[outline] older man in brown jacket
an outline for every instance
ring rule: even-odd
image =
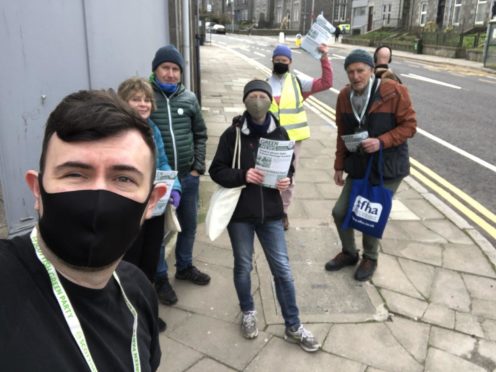
[[[416,116],[406,87],[391,79],[382,80],[374,77],[374,62],[371,55],[364,50],[355,49],[346,57],[344,66],[350,83],[341,90],[337,100],[336,111],[336,122],[338,129],[336,155],[334,165],[335,172],[334,181],[339,186],[344,186],[340,196],[335,205],[332,212],[342,245],[342,251],[325,265],[326,270],[335,271],[347,266],[354,266],[359,259],[354,237],[354,230],[341,227],[347,211],[352,180],[364,177],[366,165],[370,156],[382,147],[384,163],[384,186],[395,192],[399,186],[403,178],[409,174],[409,157],[407,140],[416,133]],[[377,266],[378,252],[378,238],[363,234],[363,257],[355,273],[355,279],[361,281],[370,280]],[[365,138],[356,150],[347,148],[341,136],[359,133]],[[370,179],[373,184],[378,184],[377,159],[374,163]],[[349,175],[344,180],[344,171]]]

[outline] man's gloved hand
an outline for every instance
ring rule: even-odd
[[[171,204],[177,209],[180,203],[181,195],[181,193],[180,192],[176,190],[172,190],[171,193],[169,201],[170,205]]]

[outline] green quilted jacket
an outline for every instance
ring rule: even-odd
[[[197,99],[194,93],[188,90],[180,83],[177,91],[169,97],[156,85],[153,74],[149,81],[153,86],[157,109],[151,113],[151,119],[158,127],[161,133],[165,146],[166,153],[171,167],[179,172],[179,176],[183,176],[194,170],[198,171],[201,175],[205,173],[205,163],[207,132],[206,126],[202,116],[201,109]]]

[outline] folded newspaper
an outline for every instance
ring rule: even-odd
[[[167,171],[157,170],[155,179],[154,183],[165,183],[167,187],[167,190],[165,194],[158,202],[153,211],[152,216],[155,217],[161,215],[165,212],[165,209],[169,200],[173,185],[177,176],[177,171]]]
[[[263,186],[271,188],[277,188],[276,185],[279,179],[287,177],[294,150],[294,141],[284,141],[272,140],[261,138],[258,149],[255,168],[264,172],[264,177]]]
[[[327,44],[335,31],[335,27],[329,22],[321,15],[319,15],[304,38],[301,47],[313,56],[314,58],[319,59],[321,58],[321,54],[318,49],[321,43]]]
[[[353,152],[357,151],[357,150],[359,146],[362,141],[368,138],[368,132],[366,131],[362,131],[360,132],[348,135],[342,135],[341,137],[343,140],[348,151]]]

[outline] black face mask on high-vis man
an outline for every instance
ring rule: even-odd
[[[145,202],[141,203],[106,190],[86,190],[52,193],[47,193],[43,186],[42,178],[40,173],[39,180],[41,198],[43,206],[43,214],[39,221],[39,228],[41,236],[49,249],[65,262],[73,266],[95,268],[105,267],[119,259],[130,247],[138,235],[141,227],[141,220],[149,199],[149,195]]]
[[[289,64],[279,62],[275,62],[274,64],[273,62],[273,72],[274,72],[281,75],[289,71]]]

